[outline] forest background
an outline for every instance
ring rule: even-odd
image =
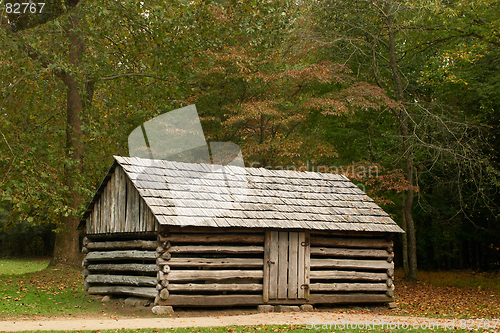
[[[407,232],[396,240],[398,264],[404,267],[407,278],[417,280],[417,270],[500,269],[500,130],[500,2],[489,0],[470,1],[410,0],[242,1],[134,1],[48,0],[18,7],[14,1],[0,1],[0,248],[2,255],[52,255],[52,264],[80,265],[78,219],[116,155],[128,156],[127,135],[143,122],[165,112],[196,103],[207,141],[230,141],[241,146],[247,166],[255,166],[344,173],[373,197]]]

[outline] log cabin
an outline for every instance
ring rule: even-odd
[[[80,221],[80,227],[85,233],[83,244],[84,289],[90,294],[136,296],[154,299],[155,304],[176,307],[205,307],[273,305],[390,303],[394,301],[394,256],[392,236],[403,231],[379,206],[345,176],[336,174],[208,165],[115,156],[114,162]]]

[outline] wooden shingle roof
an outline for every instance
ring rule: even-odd
[[[379,232],[404,232],[401,228],[370,198],[345,176],[336,174],[248,168],[185,163],[115,156],[115,165],[121,166],[160,224],[175,226],[267,228]]]

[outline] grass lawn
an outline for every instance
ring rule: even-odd
[[[50,258],[31,259],[5,259],[1,258],[0,261],[0,276],[7,275],[13,275],[30,273],[35,272],[42,270],[48,266]]]
[[[374,333],[384,333],[391,332],[398,333],[409,332],[408,329],[353,329],[310,329],[305,326],[283,325],[264,325],[260,326],[239,326],[217,327],[193,328],[161,329],[139,329],[135,330],[131,329],[109,330],[105,330],[93,331],[89,330],[81,331],[70,331],[68,332],[89,333],[143,333],[162,333],[166,332],[179,333],[249,333],[258,332],[262,333],[285,332],[305,333],[316,332],[335,332],[358,333],[363,333],[367,332]],[[470,330],[463,330],[459,329],[447,330],[440,328],[438,329],[419,329],[418,332],[431,332],[435,333],[450,332],[470,332]],[[477,332],[492,332],[487,330],[480,329],[473,331]],[[62,331],[45,331],[48,332],[64,332]]]
[[[50,260],[44,259],[36,259],[32,260],[22,259],[0,259],[0,319],[16,316],[67,314],[78,312],[99,311],[99,303],[84,295],[83,287],[83,277],[74,270],[69,268],[46,268]]]

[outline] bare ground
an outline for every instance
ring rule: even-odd
[[[405,324],[417,327],[439,324],[442,328],[446,325],[451,325],[451,321],[444,319],[435,319],[384,315],[373,311],[365,313],[340,313],[336,310],[331,311],[319,310],[312,312],[280,313],[257,313],[253,310],[245,312],[240,309],[233,310],[229,309],[222,312],[214,311],[178,311],[170,317],[152,317],[147,318],[141,317],[133,318],[121,316],[100,315],[93,315],[87,316],[83,314],[76,316],[28,318],[18,320],[0,321],[0,327],[5,331],[42,330],[97,330],[126,328],[131,329],[156,328],[201,327],[232,326],[237,325],[305,325],[309,328],[315,327],[320,329],[323,324],[361,323],[371,325],[394,325],[386,328],[397,328],[398,322],[401,327]],[[459,326],[457,321],[454,326]]]

